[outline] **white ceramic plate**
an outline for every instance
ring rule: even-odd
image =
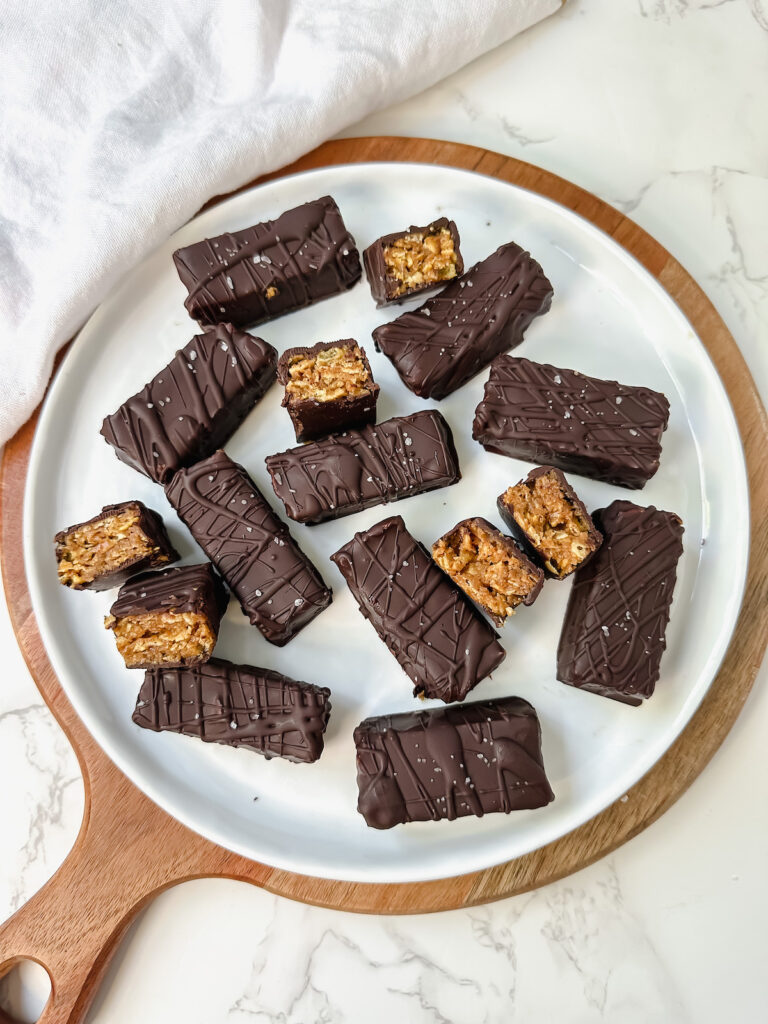
[[[129,275],[80,332],[49,393],[33,445],[25,507],[25,556],[34,609],[48,654],[67,694],[97,741],[128,776],[157,803],[193,829],[232,850],[280,868],[329,878],[376,882],[434,879],[484,868],[529,852],[581,825],[628,790],[667,749],[699,705],[724,655],[740,607],[748,552],[748,498],[741,442],[723,386],[688,321],[657,283],[620,246],[569,210],[521,189],[469,172],[425,165],[388,163],[332,167],[276,181],[227,200],[187,225]],[[331,687],[333,707],[323,757],[315,765],[296,765],[173,735],[154,734],[134,726],[131,717],[142,673],[125,670],[102,620],[115,594],[76,593],[57,585],[51,538],[58,529],[94,515],[104,504],[137,497],[163,514],[186,561],[201,561],[201,553],[168,506],[162,489],[118,461],[99,435],[101,420],[156,373],[197,330],[183,308],[185,292],[175,273],[170,253],[181,245],[262,220],[329,192],[335,197],[361,250],[382,233],[448,213],[459,225],[465,264],[471,265],[511,238],[531,250],[555,286],[552,310],[533,323],[518,354],[664,392],[672,404],[660,470],[641,493],[573,476],[577,491],[591,510],[622,496],[681,514],[686,530],[662,673],[654,698],[636,709],[559,684],[555,678],[555,652],[570,583],[548,582],[533,608],[522,608],[501,632],[508,655],[501,668],[472,692],[470,700],[516,694],[534,703],[542,722],[544,762],[557,799],[544,810],[398,827],[385,833],[367,828],[357,813],[353,729],[366,716],[416,708],[409,681],[358,610],[329,555],[358,531],[397,511],[426,545],[465,516],[481,514],[496,522],[495,496],[530,470],[530,465],[487,453],[471,439],[471,422],[487,371],[439,405],[455,434],[463,476],[459,485],[311,528],[292,524],[292,532],[334,590],[334,604],[281,651],[267,643],[231,601],[217,647],[217,656],[276,669],[290,676]],[[369,339],[372,328],[399,311],[377,313],[364,281],[348,293],[254,330],[279,348],[353,336],[365,344],[380,390],[379,419],[434,405],[413,397]],[[281,513],[264,466],[264,456],[296,443],[276,385],[226,446]]]

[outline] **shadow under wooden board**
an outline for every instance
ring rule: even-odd
[[[713,359],[733,404],[746,454],[751,497],[751,555],[744,604],[726,658],[699,710],[670,750],[630,791],[628,800],[618,802],[560,840],[509,863],[451,879],[410,884],[366,884],[329,881],[279,871],[235,855],[188,830],[156,806],[118,770],[96,744],[68,702],[46,656],[31,607],[22,554],[22,510],[28,459],[37,417],[32,417],[7,446],[2,465],[2,568],[8,603],[18,640],[36,684],[77,752],[85,784],[85,810],[81,830],[71,853],[53,878],[0,929],[0,975],[22,957],[39,961],[50,973],[53,992],[41,1019],[46,1024],[81,1021],[112,954],[134,916],[154,895],[179,882],[198,877],[227,877],[250,882],[278,894],[320,906],[356,912],[399,914],[453,909],[499,899],[546,884],[582,868],[615,849],[653,822],[680,796],[703,769],[732,726],[750,690],[768,640],[768,536],[757,524],[768,501],[768,426],[765,411],[739,349],[709,300],[677,261],[636,224],[594,196],[548,172],[503,155],[469,146],[424,139],[370,138],[330,142],[262,181],[323,166],[369,161],[399,161],[441,164],[475,171],[521,186],[572,209],[614,238],[654,276],[688,318]]]

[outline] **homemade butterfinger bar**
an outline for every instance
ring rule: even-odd
[[[455,587],[436,566],[425,549],[407,530],[401,517],[395,516],[380,522],[368,530],[358,533],[331,557],[340,570],[358,604],[362,615],[369,620],[414,685],[414,693],[448,702],[462,700],[468,692],[499,665],[506,655],[496,633],[459,589]]]
[[[543,767],[540,724],[534,708],[520,697],[505,698],[365,719],[353,733],[357,752],[358,810],[370,827],[384,829],[408,822],[438,820],[543,807],[555,799]]]
[[[546,463],[561,469],[629,488],[642,488],[658,469],[661,452],[661,437],[669,419],[669,403],[664,395],[648,388],[623,385],[617,382],[589,377],[577,372],[504,354],[493,362],[482,402],[477,407],[473,424],[473,437],[490,451],[531,462]]]
[[[274,491],[285,507],[287,515],[293,520],[310,525],[345,516],[379,504],[386,503],[456,483],[461,476],[450,427],[438,411],[426,410],[409,416],[398,417],[355,431],[351,431],[267,457],[265,461],[271,477]]]
[[[121,460],[159,483],[165,483],[175,471],[209,455],[228,439],[254,405],[274,382],[276,375],[277,352],[270,344],[226,324],[221,324],[192,339],[154,379],[103,421],[101,433]]]
[[[293,680],[277,672],[212,658],[205,664],[189,668],[174,669],[162,668],[148,671],[138,696],[133,720],[138,726],[158,732],[174,732],[233,747],[243,747],[262,754],[267,758],[280,757],[294,762],[309,763],[316,761],[322,753],[326,728],[331,708],[329,689]]]
[[[190,566],[172,567],[159,572],[144,573],[133,577],[121,587],[105,621],[105,626],[113,632],[118,650],[128,668],[151,668],[157,666],[183,666],[200,664],[210,658],[217,639],[220,622],[228,604],[229,594],[209,562]]]
[[[414,311],[406,312],[393,321],[382,325],[372,332],[376,347],[389,358],[406,386],[418,396],[439,400],[452,393],[492,361],[498,354],[519,345],[530,322],[550,308],[553,289],[538,263],[517,244],[508,243],[447,285],[442,292]]]
[[[525,479],[507,489],[497,500],[498,512],[514,537],[544,569],[549,577],[563,579],[587,562],[602,543],[602,536],[595,526],[588,512],[560,470],[550,466],[543,466],[532,470]]]
[[[185,306],[191,317],[201,324],[230,322],[240,327],[249,327],[275,318],[351,288],[361,277],[360,257],[354,239],[347,229],[335,201],[329,195],[287,211],[274,220],[202,241],[177,250],[173,257],[179,277],[188,290]]]
[[[425,226],[412,226],[406,230],[385,235],[375,241],[363,252],[363,261],[372,296],[379,307],[433,290],[463,273],[464,265],[460,250],[459,232],[454,221],[442,217]]]
[[[243,612],[271,644],[283,646],[331,603],[332,596],[316,569],[263,497],[243,467],[233,462],[222,450],[176,474],[166,488],[167,497],[198,543],[215,565],[239,601]]]
[[[432,556],[435,562],[497,626],[501,626],[520,604],[531,605],[543,587],[544,574],[520,549],[511,538],[507,537],[480,516],[461,521],[432,546]]]
[[[660,673],[660,662],[666,647],[665,633],[676,580],[677,564],[683,550],[683,524],[676,514],[619,500],[592,515],[604,537],[603,544],[590,561],[576,572],[558,647],[557,678],[566,684],[635,706],[652,695]]]
[[[136,573],[177,561],[180,556],[172,546],[161,517],[137,499],[103,507],[97,516],[59,532],[54,538],[59,582],[75,590],[89,589],[100,591],[118,586]]]
[[[298,442],[304,442],[333,433],[375,422],[379,386],[374,382],[370,366],[364,350],[351,338],[338,341],[319,343],[311,347],[295,347],[285,351],[278,361],[278,381],[286,387],[282,404],[290,415]]]

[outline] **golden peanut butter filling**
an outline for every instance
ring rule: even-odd
[[[118,570],[125,565],[146,557],[158,555],[160,549],[150,541],[140,526],[140,513],[132,509],[121,512],[82,526],[68,533],[57,548],[58,572],[59,582],[68,586],[88,584],[101,576]],[[157,559],[158,563],[168,561],[168,556]]]
[[[118,651],[128,668],[150,664],[155,665],[172,664],[207,659],[211,654],[217,640],[206,618],[197,612],[152,612],[138,615],[130,615],[118,619],[113,616],[105,617],[105,627],[113,631]]]
[[[508,488],[501,499],[544,560],[546,568],[556,576],[563,577],[575,569],[596,547],[588,525],[580,511],[568,497],[554,473],[548,473]]]
[[[437,542],[432,550],[434,560],[472,600],[499,618],[505,619],[539,586],[540,576],[533,572],[514,553],[509,545],[475,523],[469,523]]]
[[[371,378],[358,346],[345,346],[339,345],[308,355],[295,355],[288,367],[289,379],[286,385],[286,393],[295,399],[327,402],[346,397],[360,397],[369,393]]]
[[[454,247],[453,235],[447,228],[443,228],[438,232],[431,234],[413,233],[404,235],[384,248],[383,256],[388,277],[398,282],[397,288],[389,293],[392,298],[402,295],[407,292],[456,277],[457,271],[457,254]]]

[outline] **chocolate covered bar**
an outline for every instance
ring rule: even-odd
[[[243,467],[233,462],[222,450],[176,474],[166,489],[167,497],[198,543],[220,572],[239,601],[244,613],[270,643],[283,646],[331,603],[332,595],[315,568],[261,494]]]
[[[590,377],[575,371],[504,354],[494,361],[482,400],[476,409],[472,436],[490,451],[531,462],[540,462],[606,482],[637,489],[642,488],[658,469],[661,450],[661,437],[669,419],[669,403],[664,395],[653,390]]]
[[[461,476],[450,427],[438,411],[427,410],[409,416],[392,418],[377,425],[335,436],[267,457],[266,462],[275,492],[291,519],[310,525],[345,516],[376,505],[390,502],[456,483]]]
[[[518,345],[531,321],[550,308],[553,289],[538,263],[517,244],[508,243],[447,285],[443,291],[416,310],[404,313],[396,319],[375,329],[373,335],[376,347],[389,358],[406,386],[418,396],[439,400],[452,393],[492,361],[498,354]]]
[[[161,517],[137,499],[103,507],[98,515],[87,521],[77,524],[57,533],[54,539],[59,583],[76,590],[89,589],[99,591],[118,586],[134,574],[177,561],[179,556],[171,543]]]
[[[101,433],[121,460],[159,483],[165,483],[175,471],[208,455],[226,441],[275,380],[278,352],[268,343],[222,323],[192,339],[154,379],[103,421]]]
[[[660,662],[666,646],[665,635],[676,578],[676,567],[683,550],[683,524],[676,514],[619,500],[592,514],[604,537],[603,544],[588,564],[576,572],[558,647],[557,678],[566,684],[635,706],[652,695],[660,673]]]
[[[463,273],[464,268],[458,230],[454,222],[443,217],[425,226],[412,226],[406,230],[384,235],[363,251],[363,261],[372,296],[379,307],[430,291]]]
[[[470,602],[435,565],[427,551],[407,530],[401,517],[395,516],[382,521],[366,531],[359,532],[331,557],[342,573],[365,618],[369,620],[414,685],[414,693],[448,702],[462,700],[468,692],[499,665],[506,655],[496,633]]]
[[[375,422],[379,386],[374,382],[370,366],[364,350],[351,338],[338,341],[319,343],[311,347],[295,347],[285,351],[278,361],[278,381],[286,387],[282,405],[287,409],[293,424],[297,441],[304,442],[333,433]]]
[[[117,648],[128,668],[151,668],[157,666],[183,666],[200,664],[210,658],[217,639],[221,619],[226,609],[229,597],[225,587],[209,563],[172,567],[159,572],[143,573],[133,577],[121,587],[105,621],[105,627],[114,633]]]
[[[497,500],[498,511],[512,534],[538,564],[542,565],[548,576],[557,579],[563,579],[587,562],[602,543],[602,536],[595,526],[587,510],[560,470],[550,466],[543,466],[532,470],[525,479],[507,489]]]
[[[543,807],[555,799],[543,767],[540,724],[534,708],[520,697],[505,698],[365,719],[353,733],[357,752],[358,810],[369,827],[384,829],[408,822],[438,820]]]
[[[511,538],[507,537],[480,516],[461,521],[432,546],[432,556],[435,562],[497,626],[501,626],[520,604],[531,605],[543,587],[544,574],[520,549]]]
[[[239,327],[249,327],[275,318],[351,288],[361,277],[360,260],[355,241],[347,229],[335,201],[327,196],[286,211],[274,220],[205,240],[177,250],[173,257],[179,277],[188,290],[185,306],[191,317],[203,325],[229,321]]]
[[[324,735],[331,708],[329,689],[295,681],[274,671],[213,659],[203,665],[179,669],[155,669],[147,672],[137,700],[133,720],[138,726],[158,732],[174,732],[233,747],[244,747],[262,754],[269,759],[276,756],[295,762],[308,763],[316,761],[323,751]]]

